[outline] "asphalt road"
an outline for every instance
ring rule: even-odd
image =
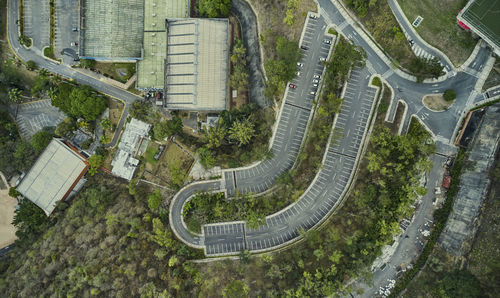
[[[105,94],[122,100],[125,102],[124,115],[127,115],[130,106],[133,102],[143,98],[119,88],[107,84],[91,77],[85,75],[64,64],[59,64],[48,59],[43,58],[40,50],[35,47],[31,49],[27,49],[20,45],[18,39],[18,30],[17,25],[19,8],[18,7],[18,0],[8,0],[8,33],[9,43],[18,57],[24,61],[33,60],[39,68],[43,68],[62,77],[73,80],[81,84],[88,85],[100,92]],[[121,130],[127,117],[122,117],[117,127],[117,131]],[[114,146],[118,140],[120,134],[116,134],[108,146]]]

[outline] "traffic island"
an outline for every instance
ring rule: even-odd
[[[454,101],[446,101],[444,98],[442,93],[440,94],[429,94],[424,96],[422,100],[424,106],[428,109],[434,112],[439,112],[446,111],[452,105]]]

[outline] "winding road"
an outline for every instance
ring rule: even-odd
[[[454,151],[453,140],[465,111],[480,103],[484,103],[487,97],[479,91],[481,87],[479,81],[492,54],[484,45],[479,45],[468,63],[456,71],[441,52],[434,52],[423,44],[419,46],[437,56],[449,71],[441,78],[423,83],[416,83],[412,77],[392,67],[390,60],[373,41],[349,15],[337,0],[318,0],[320,15],[316,18],[307,17],[300,43],[306,47],[301,62],[300,74],[292,82],[297,88],[287,87],[270,147],[274,154],[272,158],[244,168],[225,170],[220,180],[198,182],[187,185],[174,196],[170,206],[170,225],[176,236],[186,244],[198,248],[203,248],[207,256],[234,255],[243,250],[254,252],[269,251],[294,242],[301,237],[299,231],[310,229],[320,224],[333,212],[346,193],[357,167],[370,126],[370,117],[374,110],[377,89],[368,85],[372,77],[378,74],[393,90],[394,99],[389,112],[389,118],[394,118],[398,100],[403,100],[407,107],[403,123],[403,132],[407,129],[411,116],[415,115],[429,128],[434,137],[440,154],[448,155]],[[234,196],[236,191],[260,193],[270,189],[278,176],[293,167],[314,110],[313,101],[317,95],[312,83],[314,76],[323,74],[323,66],[319,60],[330,55],[331,47],[324,39],[335,43],[334,37],[325,33],[329,26],[333,26],[335,30],[365,50],[367,54],[366,67],[353,69],[343,93],[344,102],[341,112],[335,116],[334,127],[344,133],[340,139],[330,142],[323,157],[322,166],[312,183],[297,202],[278,212],[267,217],[264,225],[256,229],[251,229],[242,221],[203,225],[201,234],[195,234],[187,230],[182,217],[183,205],[198,191],[223,191],[229,197]],[[101,92],[125,101],[125,116],[131,104],[140,97],[85,75],[65,65],[58,64],[42,57],[40,50],[23,48],[18,41],[18,0],[9,0],[8,33],[11,46],[18,57],[24,61],[33,60],[37,65],[63,77],[88,85]],[[260,63],[256,18],[250,7],[241,0],[234,0],[233,12],[244,25],[243,39],[250,53],[249,62],[256,70],[249,76],[252,85],[251,94],[260,105],[268,104],[262,94],[263,78]],[[424,107],[421,101],[423,95],[442,92],[447,89],[455,89],[457,98],[451,108],[442,112],[433,112]],[[126,117],[122,117],[118,129],[122,128]],[[116,143],[119,134],[115,134],[112,144]],[[410,29],[407,37],[412,38]]]

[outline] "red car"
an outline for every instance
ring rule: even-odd
[[[290,88],[295,89],[297,86],[291,83],[289,85]]]

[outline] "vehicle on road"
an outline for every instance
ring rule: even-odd
[[[294,84],[290,83],[289,86],[290,88],[295,89],[297,86]]]

